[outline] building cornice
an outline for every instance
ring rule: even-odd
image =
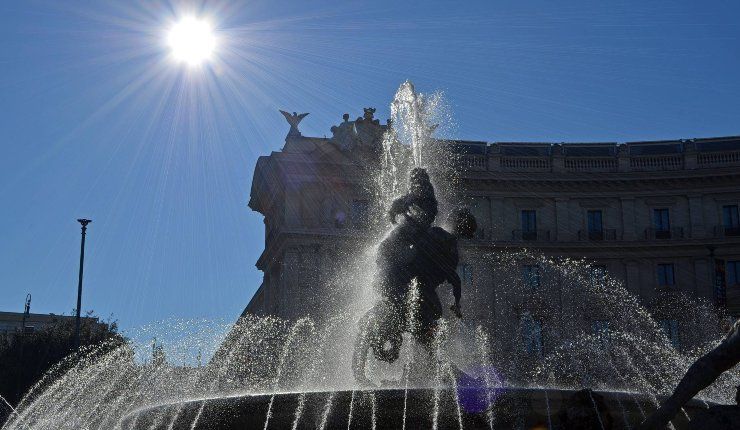
[[[340,249],[344,246],[353,247],[357,247],[358,243],[366,242],[370,243],[372,237],[364,231],[352,229],[310,228],[295,228],[280,230],[271,241],[266,246],[263,252],[258,259],[256,265],[258,269],[263,271],[280,257],[285,249],[293,246],[308,245],[325,245],[330,246],[335,249]]]

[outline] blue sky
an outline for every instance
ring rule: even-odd
[[[75,303],[79,234],[78,217],[90,217],[83,309],[116,318],[123,327],[133,327],[167,318],[237,318],[262,279],[254,264],[264,245],[262,217],[246,208],[255,159],[281,148],[288,127],[277,109],[311,113],[301,125],[304,134],[322,136],[347,113],[358,117],[366,106],[378,107],[377,117],[386,118],[391,97],[402,80],[412,79],[421,91],[444,90],[455,115],[455,137],[491,141],[626,141],[740,134],[740,4],[733,1],[648,2],[524,1],[450,2],[348,1],[334,3],[260,0],[195,2],[7,1],[0,5],[0,311],[21,311],[26,293],[33,294],[32,312],[70,313]],[[191,69],[170,61],[164,41],[166,30],[176,18],[188,12],[210,17],[221,40],[215,60],[203,68]]]

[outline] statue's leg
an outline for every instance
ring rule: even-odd
[[[370,386],[375,385],[366,377],[366,368],[368,355],[371,349],[376,360],[392,363],[399,357],[402,344],[402,323],[400,319],[400,310],[396,301],[386,298],[381,300],[361,318],[358,324],[358,333],[355,343],[352,361],[352,369],[355,379],[362,385]]]
[[[438,321],[442,316],[442,307],[441,302],[435,290],[421,285],[419,293],[417,306],[417,327],[414,336],[419,343],[431,349],[437,331]]]
[[[399,357],[403,339],[402,337],[403,329],[403,310],[402,301],[398,297],[381,301],[376,307],[376,317],[372,325],[370,340],[370,345],[373,351],[375,358],[381,361],[392,363]]]
[[[355,343],[352,362],[352,368],[353,374],[357,382],[362,385],[372,385],[365,373],[368,353],[370,348],[370,340],[372,335],[371,331],[373,326],[373,320],[374,309],[371,309],[361,318],[358,324],[358,334]]]
[[[688,370],[670,397],[639,427],[641,430],[664,429],[684,405],[696,395],[716,380],[721,374],[735,366],[740,360],[740,333],[735,332],[714,349],[696,361]]]

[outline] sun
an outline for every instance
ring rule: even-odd
[[[181,19],[170,28],[167,38],[167,42],[171,50],[171,54],[175,60],[186,63],[191,66],[197,66],[210,59],[216,46],[216,39],[211,26],[207,21],[192,16],[188,16]]]

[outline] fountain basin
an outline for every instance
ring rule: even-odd
[[[638,393],[604,391],[516,388],[492,390],[467,388],[458,390],[424,388],[420,389],[386,389],[347,391],[324,391],[237,395],[168,403],[140,409],[129,414],[123,420],[122,429],[241,429],[328,428],[357,429],[444,428],[487,429],[491,428],[544,429],[625,429],[632,428],[655,409],[655,399]],[[681,414],[672,422],[677,430],[692,428],[688,420],[696,415],[701,416],[711,404],[694,400],[684,408],[686,414]],[[489,397],[495,401],[491,408],[480,407]]]

